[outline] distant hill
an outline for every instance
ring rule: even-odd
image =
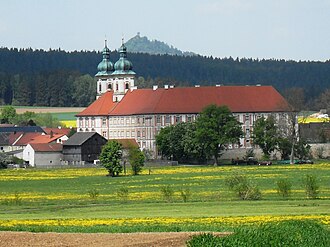
[[[145,36],[141,37],[139,32],[137,35],[128,40],[125,44],[129,52],[138,53],[145,53],[153,55],[166,55],[164,54],[170,55],[189,56],[193,56],[197,54],[190,52],[184,52],[178,49],[163,42],[156,40],[150,40]]]

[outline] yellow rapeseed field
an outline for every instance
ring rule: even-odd
[[[221,217],[190,218],[180,217],[176,218],[166,217],[142,218],[131,218],[109,219],[104,218],[102,219],[39,219],[17,220],[0,220],[0,226],[4,227],[25,226],[74,226],[83,227],[103,225],[113,226],[132,225],[150,225],[154,224],[161,225],[184,224],[219,224],[235,226],[238,225],[246,225],[273,222],[279,222],[289,220],[314,220],[326,225],[330,225],[330,216],[322,215],[291,215],[289,216],[265,216]]]

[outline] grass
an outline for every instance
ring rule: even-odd
[[[216,223],[204,224],[193,222],[182,224],[175,222],[163,225],[164,219],[193,219],[202,219],[206,217],[213,217],[229,221],[230,217],[254,217],[261,222],[265,216],[280,217],[300,217],[306,215],[326,217],[329,213],[330,203],[330,163],[310,165],[274,165],[269,167],[249,166],[224,166],[220,167],[208,166],[162,167],[150,167],[151,171],[149,176],[149,166],[138,176],[127,175],[115,178],[107,177],[107,171],[101,168],[60,169],[46,170],[33,169],[9,170],[0,170],[0,213],[0,229],[7,230],[23,229],[37,231],[42,231],[46,229],[54,231],[85,231],[92,232],[97,230],[114,232],[127,231],[153,231],[158,230],[167,231],[172,229],[183,230],[204,230],[227,229],[229,225]],[[41,220],[56,219],[60,222],[70,219],[76,219],[88,221],[95,219],[125,219],[129,224],[105,226],[98,225],[88,226],[74,226],[42,225],[37,226],[17,225],[9,227],[2,224],[7,220],[11,221],[16,219],[25,220]],[[260,188],[262,195],[262,199],[257,201],[241,201],[225,186],[225,179],[234,174],[243,174]],[[303,179],[306,174],[311,174],[316,177],[320,188],[318,199],[314,200],[307,199],[304,190]],[[292,192],[289,199],[284,199],[277,194],[276,183],[279,178],[285,178],[292,183]],[[171,201],[165,201],[161,189],[170,185],[174,192]],[[146,218],[160,219],[153,224],[135,224],[131,229],[127,226],[138,219],[142,220]],[[189,189],[189,198],[185,203],[182,197],[181,191]],[[117,195],[121,188],[125,188],[125,200]],[[97,191],[97,196],[92,198],[91,191]],[[329,217],[324,220],[329,223]]]

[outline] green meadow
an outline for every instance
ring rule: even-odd
[[[0,229],[8,230],[95,232],[161,231],[206,230],[218,231],[231,229],[238,225],[250,224],[254,225],[263,222],[294,220],[313,220],[329,227],[330,222],[329,211],[330,205],[330,162],[311,165],[237,166],[171,166],[163,167],[148,165],[139,176],[132,176],[129,171],[124,175],[115,178],[106,176],[108,172],[103,168],[41,169],[0,170]],[[246,176],[261,192],[261,200],[241,200],[227,187],[225,182],[226,178],[237,174]],[[315,176],[319,187],[319,192],[316,199],[308,199],[304,190],[303,180],[306,174]],[[287,199],[278,195],[276,182],[281,178],[285,178],[292,183],[291,193]]]

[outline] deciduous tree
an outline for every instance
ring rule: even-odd
[[[122,147],[120,143],[119,143],[115,140],[109,140],[106,145],[103,146],[101,153],[99,157],[101,163],[103,167],[105,167],[108,171],[110,176],[114,177],[120,175],[118,174],[122,172],[123,168],[121,164],[122,152]]]
[[[266,119],[263,117],[255,121],[252,134],[253,138],[253,142],[258,145],[262,150],[264,154],[268,159],[272,151],[274,151],[277,146],[278,141],[277,136],[277,129],[275,125],[275,121],[273,117],[271,116],[270,116]]]
[[[240,138],[243,134],[240,124],[232,114],[227,106],[222,106],[210,105],[205,108],[197,119],[196,122],[196,137],[198,141],[203,147],[203,149],[209,157],[213,157],[215,161],[215,165],[218,165],[218,159],[226,145],[231,144],[238,143]]]

